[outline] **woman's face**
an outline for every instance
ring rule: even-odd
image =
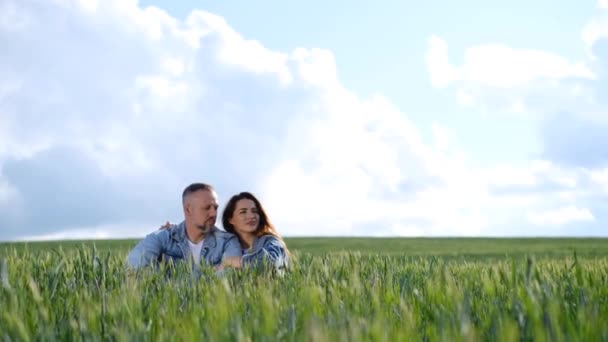
[[[257,230],[259,223],[259,213],[254,201],[247,199],[240,199],[236,204],[235,209],[229,222],[233,225],[237,233],[253,233]]]

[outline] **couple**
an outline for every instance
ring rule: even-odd
[[[194,183],[183,189],[182,202],[185,220],[177,225],[166,225],[159,230],[148,235],[131,250],[127,258],[127,263],[130,268],[138,269],[150,265],[156,266],[161,262],[174,262],[189,261],[200,267],[201,263],[214,267],[217,274],[228,268],[261,267],[268,264],[281,271],[289,266],[289,252],[285,244],[270,222],[258,199],[250,193],[244,192],[235,195],[228,201],[222,216],[222,223],[226,231],[222,231],[215,226],[218,211],[217,194],[212,186],[204,183]]]

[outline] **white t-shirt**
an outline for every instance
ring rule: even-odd
[[[198,263],[200,262],[201,251],[203,244],[204,240],[202,240],[198,243],[194,243],[189,240],[188,239],[188,243],[190,248],[192,252],[192,256],[193,256],[195,262]]]

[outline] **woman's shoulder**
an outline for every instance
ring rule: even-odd
[[[270,234],[265,234],[258,238],[260,239],[266,243],[278,243],[283,244],[283,240],[278,237],[274,235]]]
[[[260,248],[266,248],[269,246],[273,246],[283,248],[285,248],[285,245],[283,241],[279,238],[271,234],[266,234],[257,238],[255,246],[256,245],[257,245],[255,249]]]

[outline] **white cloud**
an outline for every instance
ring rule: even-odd
[[[12,200],[15,196],[15,189],[5,180],[1,178],[0,179],[0,205],[6,205],[10,204],[11,198]]]
[[[488,170],[488,180],[490,185],[501,186],[511,186],[515,185],[534,186],[538,184],[538,180],[536,175],[531,169],[521,168],[511,165],[497,165]]]
[[[578,222],[590,222],[596,219],[589,209],[585,208],[579,208],[575,206],[567,206],[556,209],[529,213],[527,217],[530,223],[541,226],[548,225],[563,225]]]
[[[459,104],[465,107],[471,106],[475,103],[476,97],[477,96],[470,91],[472,90],[464,89],[459,89],[457,92],[457,99]]]
[[[598,0],[598,7],[602,9],[608,9],[608,0]]]
[[[512,47],[498,43],[490,43],[466,48],[463,55],[463,63],[459,65],[451,63],[448,54],[448,43],[437,36],[432,36],[428,39],[427,66],[432,85],[438,88],[450,87],[454,92],[457,103],[462,106],[475,108],[485,115],[492,113],[496,116],[506,113],[521,118],[530,118],[530,125],[543,125],[545,121],[551,121],[557,113],[565,113],[576,112],[586,119],[606,122],[605,114],[606,109],[601,106],[605,78],[602,63],[593,44],[608,33],[604,28],[608,19],[599,14],[583,31],[583,39],[587,42],[590,58],[574,61],[548,51]]]
[[[393,236],[408,237],[420,237],[425,236],[428,234],[425,229],[424,229],[419,226],[409,224],[405,224],[395,223],[390,228],[389,235]]]
[[[449,149],[453,139],[454,132],[448,128],[434,121],[431,126],[435,145],[436,148],[442,151],[446,151]]]
[[[178,77],[184,74],[186,70],[186,66],[184,61],[177,57],[167,56],[161,59],[161,64],[164,70],[163,71],[174,77]]]
[[[429,39],[429,48],[426,57],[427,68],[430,74],[432,85],[436,87],[443,87],[460,78],[458,72],[449,62],[447,47],[447,43],[442,39],[432,35]]]
[[[72,229],[43,234],[39,234],[28,236],[23,236],[13,239],[13,241],[39,241],[62,240],[77,240],[100,239],[121,239],[138,238],[151,232],[155,227],[158,228],[164,223],[154,222],[149,222],[145,223],[139,222],[130,222],[132,223],[111,224],[107,224],[91,227],[83,227],[76,229]]]
[[[583,40],[587,46],[591,46],[601,37],[608,35],[608,22],[600,20],[599,18],[595,18],[590,21],[584,28],[581,34]]]
[[[292,76],[287,66],[288,54],[276,52],[267,49],[259,42],[255,40],[246,40],[238,33],[228,26],[223,18],[213,14],[200,11],[194,11],[189,19],[191,23],[197,21],[199,25],[203,26],[208,30],[219,36],[221,41],[217,53],[220,60],[224,63],[243,68],[244,70],[256,73],[268,73],[275,74],[282,85],[288,85],[292,80]]]
[[[589,170],[589,176],[592,182],[603,190],[607,192],[608,192],[608,167],[601,169]]]
[[[432,84],[437,87],[444,87],[454,82],[470,82],[481,86],[497,88],[510,88],[524,85],[534,81],[556,81],[570,77],[574,77],[586,79],[594,79],[596,75],[581,62],[573,63],[558,55],[540,50],[512,48],[503,44],[488,44],[467,48],[464,54],[464,64],[460,66],[454,66],[449,62],[448,53],[448,45],[444,40],[433,35],[429,40],[429,46],[427,54],[427,65],[431,78]]]
[[[608,37],[608,11],[599,11],[583,28],[581,32],[581,37],[587,48],[586,52],[591,62],[597,62],[599,57],[593,49],[594,46],[600,39]],[[602,9],[608,9],[605,3],[600,0],[598,3],[598,7]]]
[[[293,54],[293,58],[297,63],[299,76],[309,84],[323,88],[330,89],[339,88],[339,80],[338,82],[334,56],[330,51],[316,48],[308,50],[310,49],[297,48]]]
[[[524,166],[518,166],[507,164],[497,165],[486,168],[485,179],[487,179],[490,186],[505,187],[516,186],[533,187],[541,185],[543,183],[549,183],[564,189],[576,188],[580,174],[577,170],[565,169],[558,166],[547,160],[533,160]]]
[[[21,30],[31,24],[32,18],[26,13],[18,11],[17,5],[12,1],[3,1],[0,5],[0,29],[4,30],[8,32]]]
[[[89,12],[92,13],[96,12],[99,7],[99,0],[78,0],[77,2],[85,12]]]

